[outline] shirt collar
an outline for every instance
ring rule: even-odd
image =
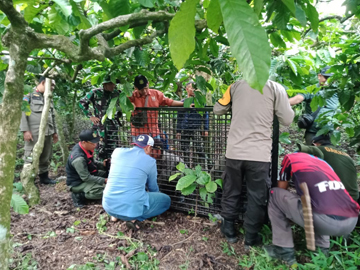
[[[85,150],[82,146],[80,141],[79,144],[79,145],[82,150],[86,153],[87,158],[92,158],[93,157],[93,153],[90,151]]]

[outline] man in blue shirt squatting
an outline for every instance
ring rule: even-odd
[[[116,148],[112,155],[111,166],[107,183],[104,191],[102,204],[106,212],[113,217],[112,220],[120,219],[127,222],[126,224],[129,229],[139,230],[139,222],[152,217],[159,215],[169,209],[171,201],[170,197],[163,193],[159,192],[159,188],[157,182],[157,171],[156,160],[150,156],[155,142],[151,136],[142,134],[136,137],[133,148]]]

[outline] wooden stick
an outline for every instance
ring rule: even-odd
[[[308,188],[307,184],[304,182],[300,184],[301,191],[302,189],[303,194],[301,197],[301,199],[303,210],[304,226],[306,238],[306,244],[308,249],[314,251],[316,250],[315,245],[315,237],[313,221],[313,216],[312,212],[311,199]]]

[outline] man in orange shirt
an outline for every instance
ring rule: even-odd
[[[134,84],[135,90],[132,95],[129,99],[133,105],[135,110],[136,107],[149,107],[156,108],[162,106],[171,106],[176,107],[183,106],[183,102],[173,100],[169,98],[165,97],[163,93],[159,91],[154,89],[150,89],[148,81],[146,77],[142,75],[135,76]],[[131,127],[131,134],[133,138],[141,134],[148,134],[154,138],[160,139],[160,132],[158,126],[158,111],[150,111],[137,111],[133,112],[132,116]]]

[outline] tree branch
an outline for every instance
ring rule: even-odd
[[[1,0],[0,3],[0,10],[4,12],[6,15],[11,24],[12,28],[16,31],[18,30],[19,31],[24,30],[28,25],[24,18],[14,7],[12,0]]]
[[[43,60],[51,60],[64,63],[69,64],[71,63],[71,60],[67,59],[54,58],[50,57],[44,57],[32,56],[27,57],[29,58]],[[0,52],[0,55],[11,55],[8,53],[4,52]]]
[[[79,64],[81,65],[77,65],[74,73],[72,79],[71,77],[71,82],[74,83],[80,71],[83,67],[83,65]]]

